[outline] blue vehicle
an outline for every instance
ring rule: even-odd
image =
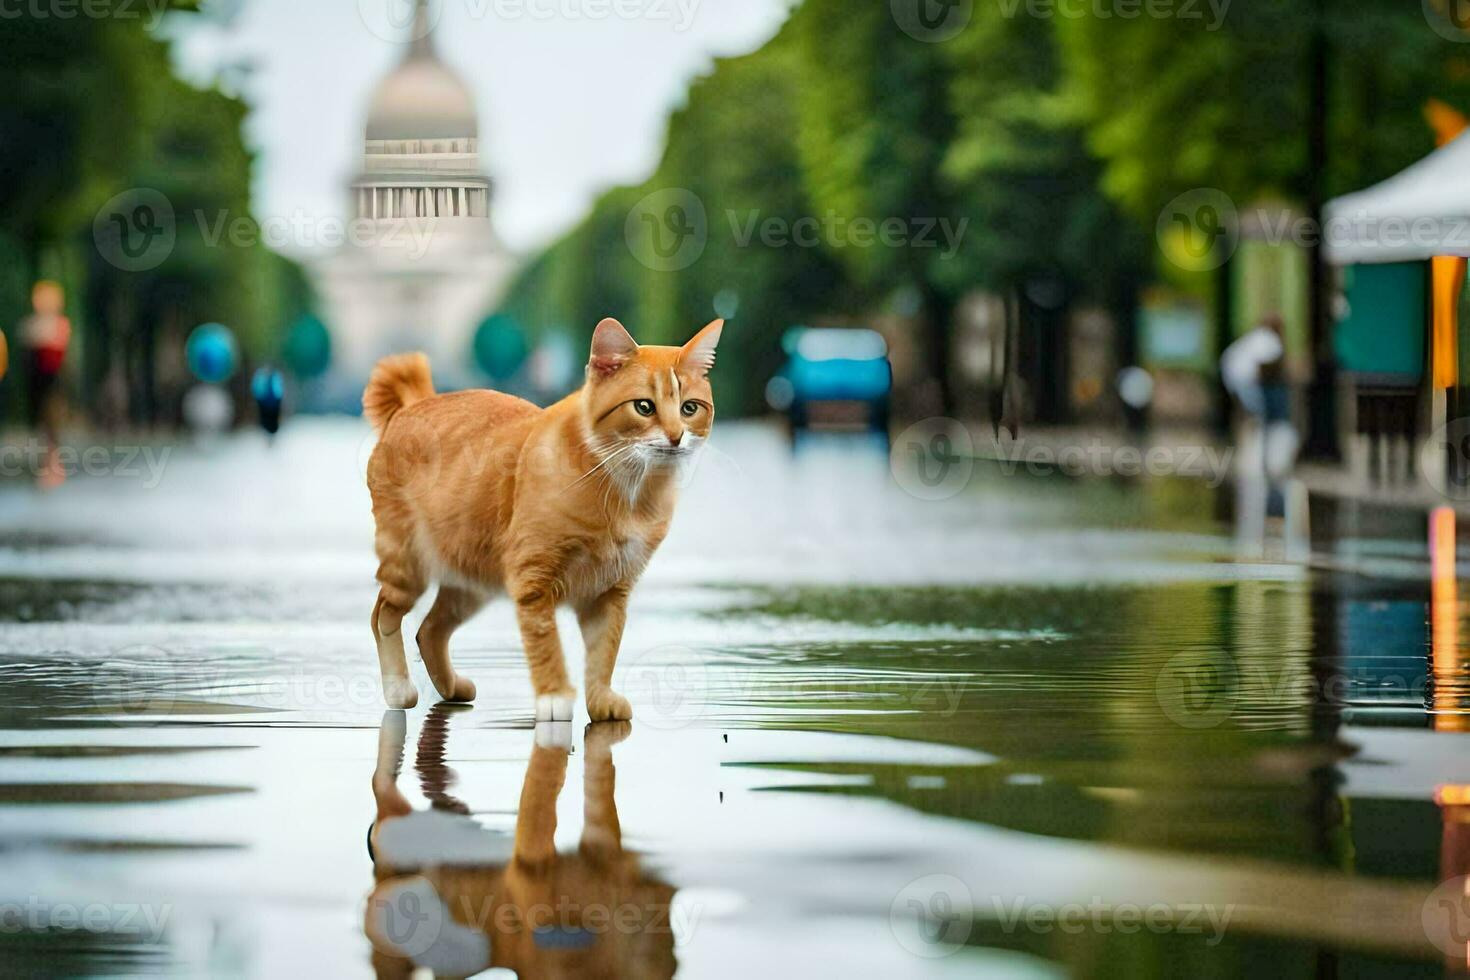
[[[788,360],[766,386],[767,402],[775,409],[786,413],[794,430],[823,425],[859,424],[871,430],[886,432],[892,376],[885,339],[874,330],[863,328],[811,328],[799,326],[787,330],[781,342]]]

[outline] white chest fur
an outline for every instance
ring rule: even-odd
[[[636,536],[620,541],[609,541],[602,547],[581,552],[568,563],[564,582],[567,598],[574,602],[592,599],[620,582],[635,580],[642,573],[650,556],[646,542]]]

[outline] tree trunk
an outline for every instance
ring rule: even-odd
[[[1302,455],[1307,459],[1336,462],[1341,459],[1337,418],[1336,364],[1332,343],[1332,325],[1328,302],[1329,281],[1322,242],[1323,234],[1314,237],[1309,256],[1309,330],[1313,371],[1308,391],[1308,427]],[[1324,0],[1315,0],[1315,17],[1308,58],[1308,214],[1314,228],[1321,229],[1325,196],[1327,153],[1329,46],[1325,28]]]
[[[952,417],[956,410],[956,400],[950,377],[950,346],[953,321],[958,304],[949,295],[931,286],[925,286],[924,290],[922,315],[925,333],[924,339],[926,374],[934,382],[939,404],[938,409],[941,415]]]

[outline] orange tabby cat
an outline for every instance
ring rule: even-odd
[[[710,433],[714,412],[709,377],[724,321],[714,320],[682,347],[639,346],[617,320],[605,319],[595,329],[583,388],[545,410],[503,393],[480,389],[436,396],[424,354],[387,357],[375,368],[363,395],[365,414],[381,436],[368,465],[381,590],[371,618],[388,705],[411,708],[418,698],[408,674],[400,623],[434,579],[440,590],[415,639],[437,692],[448,701],[472,701],[475,684],[455,672],[448,653],[448,637],[498,591],[513,599],[536,696],[537,720],[570,720],[576,692],[568,678],[555,619],[557,605],[570,604],[577,613],[586,648],[586,706],[591,720],[629,720],[632,706],[610,686],[631,589],[668,530],[680,470]]]

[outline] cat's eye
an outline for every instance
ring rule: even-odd
[[[699,404],[694,401],[685,401],[681,407],[681,412],[684,417],[692,417],[698,412]]]
[[[632,402],[635,411],[641,415],[647,417],[654,415],[655,411],[655,406],[653,401],[646,399],[639,399]]]

